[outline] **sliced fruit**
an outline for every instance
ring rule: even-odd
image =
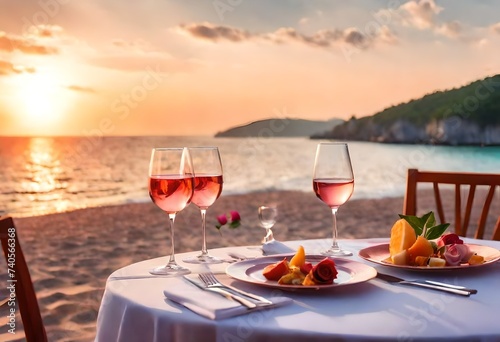
[[[469,258],[468,263],[471,265],[481,264],[484,263],[484,257],[476,254],[474,254]]]
[[[407,221],[403,219],[400,219],[396,221],[391,229],[391,233],[389,247],[389,251],[391,257],[411,247],[415,242],[417,238],[414,230]]]
[[[289,267],[288,262],[285,257],[283,260],[277,263],[266,266],[263,270],[263,274],[266,279],[271,280],[277,281],[283,276],[289,273],[290,268]]]
[[[394,265],[408,265],[408,263],[409,259],[407,250],[404,250],[392,256],[391,259]]]
[[[435,257],[431,257],[430,259],[429,257],[429,261],[428,263],[429,267],[445,267],[446,265],[446,260],[444,259]]]
[[[418,266],[428,266],[428,263],[430,258],[428,257],[421,256],[417,256],[415,259],[415,265]]]
[[[304,264],[300,266],[300,271],[305,275],[306,275],[310,272],[313,267],[311,263],[309,262],[305,262]]]
[[[299,267],[303,265],[305,262],[305,251],[303,246],[299,246],[299,247],[295,255],[294,255],[290,261],[290,266],[295,266]]]
[[[299,268],[295,267],[290,268],[290,272],[284,275],[278,280],[278,284],[283,285],[301,285],[305,277],[305,275],[301,272]]]
[[[416,262],[416,258],[420,256],[426,258],[431,256],[434,252],[433,246],[432,245],[429,240],[428,240],[422,236],[419,236],[414,243],[410,248],[408,248],[409,259],[410,265],[414,265]]]

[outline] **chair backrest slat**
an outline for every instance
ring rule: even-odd
[[[500,215],[496,223],[495,228],[492,239],[500,241]]]
[[[29,342],[46,342],[47,338],[45,328],[43,324],[37,299],[27,264],[18,238],[18,234],[12,217],[0,217],[0,238],[6,261],[8,265],[8,270],[12,268],[15,279],[15,291],[17,303],[20,311],[23,323],[26,340]],[[13,259],[15,263],[10,263]]]
[[[461,205],[461,188],[460,184],[455,184],[455,227],[458,234],[464,234],[467,229],[467,228],[462,226]],[[447,221],[443,221],[441,222],[445,222]]]
[[[445,222],[446,221],[441,199],[440,192],[439,188],[438,183],[433,183],[434,195],[436,202],[437,209],[438,213],[438,217],[440,218],[441,222]],[[416,201],[415,203],[415,211],[416,209]]]
[[[478,225],[478,229],[476,231],[475,237],[478,238],[483,238],[485,226],[486,224],[488,214],[491,204],[495,191],[495,186],[490,186],[483,208]]]
[[[467,236],[467,232],[470,222],[474,199],[476,195],[477,186],[488,186],[489,190],[483,205],[475,234],[475,238],[482,239],[484,234],[486,224],[491,204],[495,194],[496,188],[500,186],[500,174],[444,172],[434,172],[420,171],[416,169],[409,169],[407,176],[406,195],[405,193],[403,212],[407,215],[417,215],[417,183],[432,183],[438,216],[441,222],[446,222],[444,210],[439,187],[440,184],[454,185],[454,191],[455,201],[454,206],[455,216],[455,232],[462,236]],[[468,186],[468,192],[466,206],[462,216],[462,185]],[[500,240],[500,214],[494,229],[492,240]]]
[[[460,227],[460,235],[466,236],[470,221],[471,213],[472,213],[473,203],[475,195],[476,186],[477,185],[473,184],[469,186],[469,192],[467,200],[467,204],[466,206],[464,219],[463,223]]]

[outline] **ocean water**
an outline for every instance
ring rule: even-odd
[[[193,137],[56,137],[40,138],[0,137],[0,214],[10,214],[16,216],[31,216],[97,206],[149,201],[147,189],[147,175],[150,155],[152,147],[219,146],[224,170],[224,186],[222,195],[274,190],[289,190],[312,191],[312,171],[316,146],[319,141],[306,138],[218,138],[197,136]],[[377,198],[402,196],[405,190],[406,172],[409,167],[428,170],[485,172],[500,173],[500,147],[464,147],[384,144],[360,142],[350,142],[349,146],[355,177],[355,190],[352,198]]]

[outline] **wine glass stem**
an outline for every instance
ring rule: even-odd
[[[169,213],[170,230],[171,234],[171,252],[170,257],[169,264],[175,264],[175,257],[174,230],[174,223],[176,215],[175,213]]]
[[[200,209],[201,213],[202,225],[202,249],[201,253],[203,256],[208,254],[207,248],[206,245],[206,209]]]
[[[338,236],[337,226],[336,215],[338,208],[331,208],[332,212],[333,222],[333,226],[332,245],[332,250],[338,250],[340,249],[338,244],[337,241],[337,234]]]
[[[269,242],[273,240],[274,240],[273,233],[271,229],[272,228],[266,228],[266,231],[265,242]]]

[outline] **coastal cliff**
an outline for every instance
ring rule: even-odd
[[[500,145],[500,75],[495,75],[469,84],[460,88],[437,92],[425,96],[419,99],[388,108],[372,116],[357,119],[354,117],[324,134],[313,135],[311,138],[365,141],[393,143],[458,145]]]

